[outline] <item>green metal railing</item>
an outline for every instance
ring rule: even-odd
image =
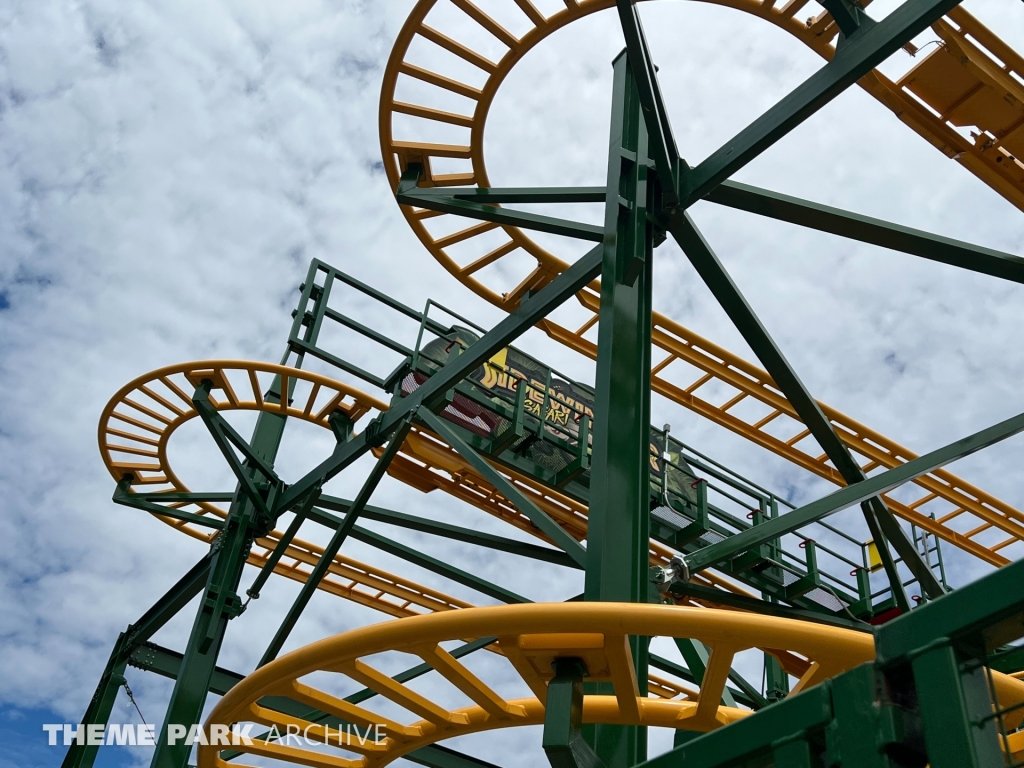
[[[407,396],[471,345],[485,330],[470,319],[429,298],[420,312],[319,260],[313,261],[302,291],[288,344],[295,353],[314,357],[397,398]],[[589,502],[593,389],[511,346],[501,355],[507,362],[487,361],[455,387],[453,400],[441,414],[470,446],[495,461],[583,503]],[[868,545],[821,519],[779,541],[747,551],[720,566],[720,571],[757,590],[763,599],[841,619],[868,620],[897,606],[888,582],[873,590]],[[651,428],[651,538],[686,553],[730,537],[793,509],[795,505],[681,441],[666,429]],[[321,335],[333,322],[382,347],[380,355],[367,354],[369,358],[383,359],[388,351],[401,358],[389,371],[372,371],[336,350],[326,348]],[[368,301],[405,319],[414,339],[407,345],[334,308],[331,299],[349,307]],[[914,529],[912,538],[943,584],[946,578],[939,543]],[[903,586],[916,584],[912,573]],[[342,296],[337,286],[352,292]]]

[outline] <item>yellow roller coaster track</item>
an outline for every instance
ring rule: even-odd
[[[98,433],[102,459],[116,482],[132,474],[134,487],[144,485],[149,492],[190,492],[171,465],[167,452],[171,436],[182,425],[198,415],[188,392],[206,377],[216,384],[210,401],[218,411],[245,410],[278,413],[328,428],[327,416],[337,408],[354,420],[388,409],[384,403],[341,382],[291,367],[247,361],[199,361],[164,367],[133,380],[112,397],[102,413]],[[399,480],[424,491],[439,488],[546,541],[540,530],[469,467],[451,448],[431,432],[420,430],[410,433],[390,471]],[[319,587],[323,590],[399,618],[472,606],[472,604],[338,553]],[[586,538],[586,507],[518,473],[508,478],[579,541]],[[294,538],[273,572],[304,583],[324,548]],[[282,535],[275,531],[256,540],[247,562],[262,568]],[[223,520],[228,515],[223,508],[208,502],[169,502],[166,507]],[[276,375],[295,384],[291,405],[284,406],[263,396]],[[217,532],[184,520],[161,516],[162,521],[189,535],[209,543]],[[674,552],[661,544],[651,542],[651,565],[667,565]],[[695,581],[745,594],[743,589],[706,573]],[[679,693],[668,681],[662,681],[663,690]]]
[[[420,0],[401,31],[385,72],[380,108],[380,136],[385,169],[394,188],[409,162],[423,164],[426,185],[489,185],[483,152],[486,117],[500,84],[519,60],[549,34],[585,16],[614,6],[612,0],[565,0],[565,8],[547,17],[528,0],[509,0],[508,7],[520,13],[527,31],[516,36],[469,0]],[[944,153],[957,160],[1017,207],[1024,206],[1024,143],[1024,60],[965,10],[957,7],[933,27],[942,42],[895,83],[877,70],[859,80],[861,86]],[[656,362],[652,370],[653,390],[838,485],[844,483],[766,372],[659,313],[653,313],[653,339]],[[402,205],[403,214],[428,250],[448,271],[481,296],[511,312],[528,292],[540,289],[568,266],[517,228],[486,222],[463,228],[452,215]],[[1024,540],[1024,513],[941,468],[916,480],[917,497],[907,501],[885,500],[898,516],[990,564],[1000,566],[1011,561],[1004,550]],[[839,30],[826,11],[804,22],[796,17],[809,0],[792,0],[776,8],[775,0],[721,0],[718,4],[753,14],[786,30],[829,60]],[[918,455],[824,403],[821,408],[867,472],[899,466]],[[593,359],[597,346],[585,336],[598,321],[599,287],[595,282],[577,295],[590,317],[576,331],[545,319],[538,326],[551,337]],[[481,281],[482,270],[516,253],[529,255],[537,265],[515,285],[493,286]],[[419,58],[429,46],[449,52],[478,71],[477,85],[467,82],[463,70],[449,70]],[[395,90],[404,82],[427,84],[421,104],[399,101]],[[462,144],[439,144],[424,139],[442,129],[461,132]],[[437,106],[453,96],[462,97],[466,111],[460,114]],[[481,52],[497,45],[505,52],[495,61]],[[974,142],[955,129],[977,126]],[[395,115],[403,115],[402,134],[396,126]],[[451,174],[432,170],[446,163]],[[447,15],[431,12],[440,9],[456,11]]]
[[[774,617],[643,604],[577,603],[520,605],[470,609],[364,627],[301,648],[252,673],[223,697],[210,714],[205,730],[252,721],[283,732],[296,727],[311,741],[330,744],[331,752],[256,739],[247,745],[228,736],[233,747],[246,753],[319,767],[377,768],[427,744],[475,732],[543,723],[553,659],[573,657],[584,660],[591,681],[612,683],[613,694],[583,696],[583,722],[629,724],[707,731],[751,714],[745,710],[720,705],[734,656],[753,647],[777,656],[787,671],[799,680],[789,695],[794,695],[833,676],[874,658],[874,643],[869,634]],[[637,685],[628,636],[654,636],[698,639],[712,651],[700,690],[679,701],[650,698]],[[392,650],[418,656],[463,694],[468,705],[454,710],[384,675],[363,659]],[[513,698],[498,692],[509,688],[508,674],[490,676],[504,685],[490,685],[444,649],[442,642],[469,637],[495,636],[517,682],[533,691],[533,698]],[[408,724],[344,701],[300,679],[327,671],[369,688],[422,719]],[[326,733],[323,726],[281,713],[258,703],[267,696],[283,696],[366,729],[380,725],[381,741],[342,740],[339,755],[338,734]],[[1024,682],[996,673],[995,685],[999,701],[1006,706],[1024,700]],[[199,768],[228,766],[216,745],[198,747]]]

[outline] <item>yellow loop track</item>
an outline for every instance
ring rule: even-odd
[[[875,657],[871,635],[803,622],[722,611],[639,604],[575,603],[491,607],[458,611],[361,628],[306,646],[254,672],[230,691],[211,712],[206,725],[254,722],[285,731],[289,722],[322,737],[322,728],[256,704],[264,696],[285,696],[365,728],[380,724],[386,738],[378,745],[342,744],[350,756],[255,740],[252,746],[237,745],[243,752],[315,766],[369,768],[384,765],[417,748],[445,739],[485,730],[543,723],[547,684],[553,675],[551,665],[554,658],[577,657],[585,661],[592,681],[612,683],[615,694],[584,696],[583,722],[630,724],[708,731],[749,714],[746,710],[719,706],[734,655],[755,647],[777,655],[799,680],[793,694]],[[651,699],[639,691],[627,638],[635,635],[696,638],[712,650],[702,689],[681,700]],[[494,635],[517,678],[533,692],[535,698],[513,698],[502,694],[441,648],[444,641]],[[451,710],[385,676],[363,659],[390,650],[416,655],[462,692],[469,706]],[[337,673],[373,690],[423,719],[409,723],[386,718],[366,708],[344,702],[301,680],[317,672]],[[217,747],[199,747],[200,768],[230,765],[219,758]]]
[[[805,622],[756,615],[655,605],[607,603],[562,603],[477,608],[369,626],[328,638],[295,651],[254,672],[225,695],[208,717],[205,731],[212,732],[211,726],[253,722],[285,732],[290,725],[319,743],[330,737],[320,726],[258,704],[267,696],[283,696],[364,728],[381,725],[381,743],[331,742],[329,752],[254,739],[250,746],[235,741],[232,746],[243,752],[316,767],[377,768],[425,745],[479,731],[543,723],[547,687],[555,658],[583,658],[592,681],[612,683],[614,694],[584,696],[583,722],[643,725],[709,731],[750,714],[747,710],[719,706],[735,654],[755,648],[777,656],[787,671],[799,679],[790,696],[874,658],[872,635]],[[654,636],[698,639],[711,650],[702,688],[683,699],[651,699],[638,689],[628,636]],[[442,642],[493,635],[516,677],[533,692],[534,698],[514,698],[501,693],[444,650]],[[383,674],[364,659],[391,650],[418,656],[463,694],[469,706],[449,708]],[[371,689],[422,719],[404,723],[335,697],[302,679],[318,673],[332,673]],[[997,698],[1005,705],[1024,700],[1024,682],[996,673]],[[199,746],[199,768],[226,768],[217,746]]]
[[[190,490],[174,470],[168,457],[168,443],[176,430],[197,415],[189,393],[206,377],[215,383],[210,401],[218,411],[247,410],[277,413],[328,428],[327,416],[336,408],[355,420],[386,410],[388,405],[342,382],[291,367],[248,361],[197,361],[165,367],[134,379],[113,396],[103,411],[98,430],[102,459],[116,482],[131,473],[134,487],[143,486],[150,492],[186,492]],[[541,539],[548,540],[530,520],[473,471],[459,455],[433,433],[418,428],[410,433],[388,472],[398,480],[425,492],[438,488]],[[318,588],[398,618],[471,607],[470,603],[369,564],[338,554]],[[528,477],[501,469],[516,485],[580,542],[586,538],[587,507]],[[273,572],[303,583],[323,553],[323,547],[294,538]],[[282,535],[277,530],[255,540],[248,563],[263,568]],[[275,375],[297,383],[291,405],[283,406],[263,396]],[[227,511],[210,502],[172,502],[168,507],[224,520]],[[162,516],[162,521],[193,537],[210,543],[217,532],[183,520]],[[709,573],[694,578],[694,582],[745,594],[744,590]],[[667,565],[673,553],[669,548],[651,541],[651,565]],[[665,681],[664,690],[679,692]]]
[[[532,48],[554,32],[587,15],[614,6],[612,0],[566,0],[565,8],[547,17],[528,0],[509,0],[528,23],[528,31],[515,36],[470,0],[420,0],[400,32],[384,75],[379,117],[381,147],[385,169],[393,188],[410,161],[423,164],[426,185],[490,185],[483,152],[486,120],[498,88],[510,71]],[[858,83],[937,148],[969,169],[1012,203],[1024,209],[1024,144],[1024,60],[965,10],[957,8],[933,27],[943,42],[895,82],[876,70]],[[653,390],[837,485],[844,483],[766,372],[659,313],[653,313]],[[565,261],[538,245],[517,227],[487,223],[456,224],[453,216],[402,205],[404,217],[433,256],[462,283],[493,303],[512,312],[528,291],[537,291],[568,266]],[[1024,540],[1023,512],[941,468],[906,486],[918,492],[902,502],[885,497],[896,515],[991,565],[1002,566],[1013,558],[1009,548]],[[808,0],[712,0],[717,4],[749,13],[782,28],[829,60],[839,30],[826,12],[806,21],[798,18]],[[916,453],[823,403],[823,411],[866,472],[895,467],[916,457]],[[577,295],[589,318],[574,330],[545,319],[538,326],[551,337],[589,357],[596,358],[596,346],[587,336],[598,320],[599,287],[595,282]],[[536,266],[515,284],[498,285],[481,278],[486,268],[514,254],[527,254]],[[470,83],[461,72],[432,69],[417,57],[417,44],[443,49],[472,67],[479,76]],[[401,80],[433,85],[439,101],[407,102],[395,96]],[[437,144],[425,139],[441,128],[462,133],[461,143]],[[438,105],[455,95],[467,104],[460,114]],[[974,142],[955,130],[974,124],[981,130]],[[464,26],[444,27],[461,14],[476,34],[464,32]],[[482,52],[497,45],[504,53],[494,61]],[[439,164],[462,164],[456,172],[440,173]],[[407,123],[399,133],[397,115]],[[434,11],[456,9],[446,17]]]

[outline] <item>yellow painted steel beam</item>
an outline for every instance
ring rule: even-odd
[[[482,141],[489,110],[500,85],[518,61],[541,40],[572,22],[613,5],[612,0],[580,0],[548,16],[535,9],[523,11],[530,27],[520,36],[498,35],[503,53],[494,61],[472,47],[493,38],[493,20],[482,19],[479,11],[458,5],[482,35],[462,34],[456,47],[437,43],[447,18],[433,12],[437,0],[420,0],[400,32],[385,72],[379,111],[381,148],[386,171],[395,189],[402,171],[412,161],[424,166],[424,184],[489,186]],[[1024,211],[1024,149],[1024,93],[1017,77],[1024,77],[1024,59],[960,7],[934,26],[943,42],[895,82],[876,70],[858,83],[937,148],[960,163]],[[764,371],[657,312],[653,318],[653,390],[837,485],[844,483]],[[539,289],[568,266],[562,259],[538,245],[518,228],[502,225],[466,235],[465,224],[449,215],[402,205],[403,213],[424,245],[445,268],[476,293],[511,312],[528,292]],[[1011,560],[1003,550],[1024,539],[1024,513],[946,470],[936,470],[910,485],[918,494],[902,503],[885,497],[896,515],[989,564],[1000,567]],[[458,145],[434,145],[415,136],[432,134],[438,122],[455,125],[447,116],[430,117],[425,90],[417,123],[396,127],[395,113],[409,114],[408,104],[395,102],[398,83],[407,77],[467,99]],[[718,4],[750,13],[784,29],[827,59],[831,59],[839,29],[827,12],[802,22],[797,16],[806,2],[794,0],[776,7],[773,0],[713,0]],[[866,471],[893,467],[915,458],[917,454],[825,404],[820,407]],[[590,318],[576,331],[545,319],[539,325],[550,337],[594,359],[597,347],[587,336],[597,319],[600,293],[596,282],[577,295]],[[424,41],[440,44],[480,70],[480,77],[470,78],[462,70],[436,71],[418,59],[417,46]],[[496,270],[485,270],[503,259],[521,261],[525,254],[532,264],[510,285],[494,284]],[[981,131],[973,141],[958,131],[966,125],[977,125]],[[430,164],[450,170],[458,163],[459,173],[436,174]],[[458,232],[458,259],[451,245],[450,232]]]
[[[230,736],[227,744],[199,746],[199,768],[227,768],[219,753],[222,747],[309,766],[377,768],[431,743],[476,732],[543,723],[547,684],[553,677],[552,661],[557,658],[575,657],[584,661],[591,681],[611,683],[614,694],[584,696],[582,722],[627,724],[709,731],[748,715],[749,711],[720,705],[730,661],[739,652],[756,649],[803,664],[786,670],[800,678],[790,696],[876,657],[871,635],[804,622],[755,615],[655,605],[608,603],[557,603],[466,609],[365,627],[328,638],[292,652],[254,672],[225,695],[207,718],[206,728],[254,722],[284,731],[289,723],[327,748],[254,740],[250,745]],[[709,667],[700,690],[685,689],[685,699],[649,698],[638,693],[627,635],[694,638],[711,649]],[[384,675],[366,660],[387,651],[417,655],[463,693],[465,705],[445,705]],[[332,739],[320,726],[256,704],[267,696],[287,696],[366,728],[380,724],[382,740],[372,743]],[[324,671],[351,677],[412,714],[395,720],[348,703],[299,680]],[[490,675],[488,683],[442,649],[445,641],[494,635],[514,674]],[[1024,701],[1024,682],[996,673],[994,682],[1002,704]],[[506,692],[525,683],[535,697],[514,698]]]

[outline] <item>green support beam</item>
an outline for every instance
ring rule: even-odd
[[[295,514],[287,529],[280,539],[251,585],[246,591],[247,596],[252,599],[258,599],[264,585],[273,573],[281,558],[287,550],[320,495],[320,487],[315,487],[308,495],[302,506]]]
[[[397,402],[370,427],[336,448],[333,454],[282,493],[275,507],[276,515],[292,508],[316,485],[322,485],[376,445],[382,444],[404,419],[423,403],[429,408],[438,404],[452,388],[484,362],[554,310],[588,284],[601,273],[602,248],[598,246],[591,250],[539,291],[521,304],[519,308],[504,319],[410,395]]]
[[[301,589],[257,666],[260,667],[277,657],[304,609],[308,604],[344,542],[352,530],[364,506],[383,477],[393,458],[397,455],[412,423],[409,417],[394,432],[387,447],[364,482],[346,518],[337,529]],[[308,492],[315,501],[316,486]],[[305,502],[309,503],[309,496]]]
[[[423,169],[417,164],[411,164],[402,175],[396,195],[399,203],[461,216],[476,219],[600,243],[604,233],[602,227],[557,218],[498,207],[492,204],[476,202],[481,196],[475,195],[469,200],[435,188],[424,194],[417,185]]]
[[[832,425],[723,266],[686,211],[679,209],[670,213],[668,219],[670,231],[700,276],[794,409],[799,417],[848,484],[858,483],[866,478],[862,469],[835,431]],[[918,580],[926,594],[934,598],[945,591],[897,523],[892,519],[892,524],[884,526],[886,536]],[[891,517],[891,513],[881,501],[867,499],[863,513],[883,559],[891,557],[886,549],[880,526],[884,525],[882,518]],[[890,559],[887,570],[893,592],[904,611],[910,608],[903,591],[902,583]]]
[[[176,681],[158,737],[151,764],[152,768],[185,768],[192,748],[180,740],[175,744],[169,744],[168,729],[169,724],[192,724],[200,721],[228,621],[241,613],[242,605],[237,590],[252,542],[256,536],[265,533],[271,521],[263,517],[263,512],[239,487],[230,507],[224,528],[212,544],[209,573],[203,598],[200,603],[181,665],[181,673]],[[286,418],[278,414],[264,411],[259,414],[250,444],[251,450],[267,468],[272,468],[280,443]],[[276,379],[266,398],[272,401],[281,397],[280,380]],[[250,481],[263,471],[254,467],[248,469]]]
[[[771,761],[761,762],[752,759],[758,756],[767,756],[771,754],[773,744],[789,736],[824,728],[832,719],[831,684],[827,682],[785,701],[766,708],[755,715],[737,721],[724,728],[713,731],[643,763],[641,768],[718,768],[722,766],[759,765],[771,765]]]
[[[605,764],[583,737],[582,730],[583,700],[584,696],[583,681],[588,674],[585,662],[578,658],[559,658],[554,661],[554,676],[548,683],[545,705],[545,718],[542,739],[542,746],[552,768],[606,768]]]
[[[399,557],[411,563],[487,595],[504,603],[527,603],[531,601],[524,597],[422,552],[418,549],[401,544],[378,533],[355,526],[352,530],[351,536],[380,550]]]
[[[694,674],[684,666],[650,652],[648,656],[650,666],[676,676],[689,682],[700,685]],[[743,689],[735,688],[727,688],[730,694],[737,703],[756,711],[770,703],[744,681]],[[737,678],[742,680],[737,674],[735,678],[731,672],[730,681],[736,682]]]
[[[878,23],[863,27],[840,47],[830,61],[726,144],[680,178],[680,200],[684,208],[707,196],[716,186],[727,179],[827,104],[957,5],[960,0],[907,0]]]
[[[118,504],[138,509],[160,516],[180,520],[204,527],[220,530],[224,528],[224,522],[218,518],[196,514],[157,503],[152,500],[155,496],[160,502],[164,501],[159,494],[143,494],[131,492],[130,487],[134,481],[134,476],[129,474],[124,477],[116,486],[111,500]]]
[[[586,564],[586,549],[536,505],[521,491],[495,469],[457,434],[451,426],[433,413],[424,409],[419,412],[419,419],[443,439],[489,483],[522,513],[557,546],[567,553],[580,567]]]
[[[603,203],[606,196],[606,188],[601,187],[579,187],[495,188],[473,187],[439,187],[417,188],[414,194],[419,198],[435,198],[439,200],[452,199],[490,204],[546,204],[577,203]]]
[[[471,544],[528,558],[577,569],[582,567],[563,551],[434,520],[428,519],[370,505],[365,505],[361,517],[379,522]],[[317,503],[320,507],[342,513],[347,513],[353,502],[343,499],[321,495]]]
[[[212,560],[208,554],[199,561],[166,593],[134,623],[119,636],[113,648],[96,690],[80,722],[85,725],[107,723],[119,689],[124,683],[124,671],[135,648],[144,643],[197,595],[201,592],[207,580]],[[69,749],[62,763],[62,768],[90,768],[94,763],[98,749],[98,745],[74,744]]]
[[[801,608],[789,607],[747,596],[688,582],[673,582],[669,589],[671,594],[692,598],[759,614],[806,621],[865,632],[871,632],[871,626],[865,622],[841,616],[834,616]]]
[[[1024,258],[870,217],[737,182],[727,181],[712,190],[705,199],[717,204],[897,251],[1006,280],[1024,283]]]
[[[625,41],[627,54],[634,78],[647,132],[648,156],[653,160],[662,191],[662,204],[670,206],[678,202],[677,195],[679,164],[679,155],[656,75],[657,70],[651,57],[637,7],[632,0],[615,0]]]
[[[125,651],[126,645],[126,633],[121,633],[116,641],[92,698],[81,720],[83,726],[107,724],[120,689],[125,683],[124,674],[128,661]],[[100,746],[81,743],[77,741],[69,747],[62,763],[62,768],[90,768],[94,763]]]
[[[183,654],[151,642],[146,642],[136,647],[132,652],[128,660],[129,665],[138,669],[151,672],[170,679],[177,679],[180,671],[183,658]],[[221,697],[242,680],[244,676],[235,672],[216,666],[211,677],[209,691]]]
[[[841,510],[888,491],[943,466],[1024,431],[1024,413],[945,446],[885,472],[846,487],[804,506],[741,532],[723,541],[701,549],[684,558],[691,573],[707,568],[752,548],[768,542]]]
[[[647,602],[648,596],[649,526],[651,290],[654,230],[648,219],[649,197],[647,137],[638,91],[626,52],[615,58],[605,213],[605,235],[598,334],[593,434],[593,458],[590,484],[585,599],[593,601]],[[593,727],[592,746],[609,768],[627,768],[646,758],[646,729],[604,724]],[[629,639],[643,696],[647,679],[647,638]],[[611,690],[606,683],[594,687],[605,694]]]

